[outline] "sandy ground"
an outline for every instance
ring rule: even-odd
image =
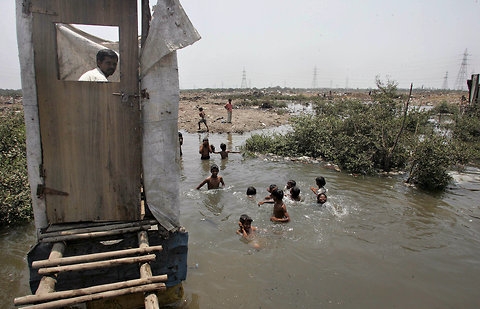
[[[275,109],[264,109],[257,107],[244,107],[236,106],[234,99],[232,102],[233,107],[232,118],[232,123],[225,123],[227,116],[227,112],[224,106],[228,100],[217,98],[216,94],[207,95],[203,93],[189,93],[187,94],[181,93],[179,107],[178,126],[179,130],[183,130],[190,133],[198,132],[198,122],[200,118],[198,108],[202,107],[206,113],[207,124],[210,132],[217,133],[241,133],[263,128],[279,126],[287,123],[290,116],[288,113],[279,112]],[[207,130],[203,122],[200,127],[202,132]]]

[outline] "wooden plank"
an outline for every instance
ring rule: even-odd
[[[81,271],[93,269],[100,268],[112,267],[126,264],[141,263],[149,262],[155,260],[156,256],[155,254],[151,254],[143,256],[114,259],[103,261],[92,262],[61,266],[44,268],[40,268],[37,272],[41,275],[71,271]]]
[[[162,290],[166,290],[166,287],[164,283],[155,283],[146,285],[133,287],[98,293],[82,296],[48,302],[40,304],[30,306],[22,307],[22,309],[45,309],[60,308],[90,301],[101,299],[114,297],[122,295],[135,293],[155,291]]]
[[[70,257],[59,258],[44,260],[35,261],[31,264],[33,269],[55,266],[59,266],[87,262],[102,260],[111,258],[124,256],[136,254],[143,254],[150,253],[158,251],[162,251],[162,246],[151,246],[153,247],[139,248],[135,248],[120,250],[105,252],[74,256]]]
[[[62,228],[57,226],[48,227],[54,230],[53,231],[48,231],[41,234],[38,237],[40,240],[47,237],[52,237],[69,235],[76,234],[86,233],[100,231],[106,231],[128,227],[131,227],[143,225],[156,225],[159,223],[155,220],[144,220],[142,221],[131,222],[125,223],[111,223],[107,224],[93,223],[86,223],[75,225],[75,227],[71,227],[66,229],[64,228],[61,230],[55,230],[57,228]]]
[[[135,227],[119,229],[115,230],[99,232],[86,233],[69,235],[52,237],[46,237],[40,240],[40,242],[55,242],[73,240],[85,239],[102,237],[128,233],[133,232],[137,232],[141,230],[146,230],[150,229],[151,225],[145,225],[143,226]]]
[[[66,291],[54,292],[42,295],[29,295],[15,298],[13,303],[17,306],[22,305],[33,304],[61,299],[69,298],[73,297],[86,295],[125,288],[149,284],[153,283],[164,282],[168,279],[167,275],[160,275],[158,276],[153,276],[149,278],[137,279],[114,283],[95,286],[86,288],[70,290]]]

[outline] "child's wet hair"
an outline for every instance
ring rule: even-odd
[[[316,178],[316,184],[320,187],[322,187],[326,185],[326,181],[324,177],[322,176],[320,176]]]
[[[278,188],[276,184],[271,184],[268,189],[269,192],[271,193],[274,189]]]
[[[251,186],[247,188],[247,190],[246,194],[249,195],[256,195],[256,188],[252,186]]]
[[[283,199],[284,195],[284,194],[283,190],[277,188],[275,189],[271,192],[272,196],[280,200]]]
[[[251,222],[254,220],[246,214],[242,214],[240,217],[239,221],[243,224],[247,222]]]
[[[215,164],[213,164],[210,169],[211,173],[215,168],[218,172],[219,171],[219,167]]]
[[[294,197],[294,198],[299,196],[300,194],[300,188],[299,188],[296,186],[295,186],[291,188],[290,193],[291,191],[291,196]]]
[[[289,180],[287,183],[287,185],[290,185],[290,187],[295,187],[296,185],[296,181],[294,180]]]
[[[221,149],[225,151],[226,149],[226,144],[222,143],[221,142],[220,147]]]

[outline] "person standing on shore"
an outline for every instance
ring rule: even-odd
[[[228,103],[224,104],[226,105],[224,106],[227,111],[227,121],[225,122],[230,123],[231,123],[232,119],[232,114],[233,106],[231,102],[233,100],[229,99],[228,98]]]
[[[200,107],[199,110],[199,114],[200,118],[198,122],[198,131],[200,131],[200,124],[203,123],[205,125],[207,133],[208,131],[209,133],[209,129],[208,127],[206,118],[206,114],[202,107]]]

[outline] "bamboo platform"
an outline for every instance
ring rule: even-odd
[[[166,282],[170,279],[167,271],[171,273],[172,285],[186,278],[186,248],[185,235],[180,235],[179,247],[168,237],[168,232],[162,229],[154,219],[141,221],[116,223],[88,223],[60,226],[53,226],[40,234],[37,246],[29,253],[30,283],[33,295],[14,298],[14,305],[20,308],[57,308],[119,297],[123,295],[143,293],[145,309],[159,308],[158,295],[167,290]],[[178,269],[178,265],[172,267],[171,263],[178,260],[185,270],[172,274],[170,269]],[[162,242],[175,249],[170,254],[164,252]],[[149,243],[149,238],[153,239],[153,244]]]

